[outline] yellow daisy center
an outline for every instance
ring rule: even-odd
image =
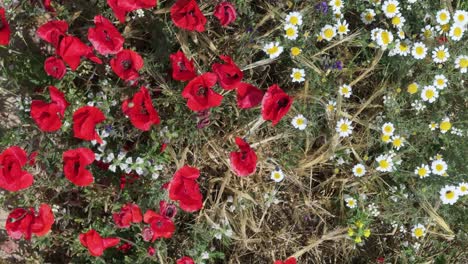
[[[462,68],[467,68],[468,66],[468,59],[464,58],[462,58],[459,63],[459,66]]]
[[[348,200],[347,205],[348,203],[348,206],[352,207],[352,206],[356,205],[355,204],[354,200]]]
[[[401,51],[407,51],[408,49],[408,45],[404,43],[400,43],[399,47]]]
[[[435,167],[437,171],[442,171],[444,167],[443,166],[442,164],[437,164]]]
[[[327,105],[327,110],[331,112],[332,111],[334,110],[334,106],[332,105]]]
[[[417,46],[415,50],[417,55],[422,55],[424,52],[424,48],[420,46]]]
[[[468,191],[468,187],[464,185],[463,184],[460,188],[461,193],[462,192],[464,192]]]
[[[276,179],[280,179],[281,178],[281,174],[279,172],[275,172],[273,175],[274,178]]]
[[[350,129],[349,128],[348,124],[344,123],[342,125],[341,123],[340,130],[342,132],[346,132]]]
[[[324,32],[325,39],[326,38],[331,39],[334,35],[334,33],[332,29],[331,28],[327,28]]]
[[[393,128],[389,125],[388,125],[384,127],[384,131],[387,133],[391,133],[393,130]]]
[[[292,16],[289,21],[292,25],[297,25],[299,21],[298,17],[294,16]]]
[[[391,40],[390,41],[390,36],[388,31],[382,31],[381,34],[382,41],[384,45],[388,45],[389,44]]]
[[[447,131],[451,129],[452,125],[451,125],[450,121],[443,121],[440,125],[440,129],[443,131]]]
[[[435,95],[434,91],[430,89],[431,90],[426,90],[426,93],[425,94],[428,99],[430,99],[434,97]]]
[[[426,29],[423,34],[425,37],[426,38],[430,38],[432,35],[432,31],[428,29]]]
[[[336,8],[337,7],[341,7],[342,5],[342,4],[341,0],[336,0],[335,3]]]
[[[302,76],[301,72],[296,72],[293,74],[293,78],[296,80],[298,80],[302,78]]]
[[[301,51],[298,47],[295,47],[291,48],[291,54],[294,56],[298,56],[301,52]]]
[[[437,79],[436,83],[437,81],[437,85],[442,86],[446,83],[445,82],[443,79]]]
[[[465,20],[465,16],[463,14],[459,14],[457,18],[459,22],[463,22]]]
[[[455,198],[455,192],[451,191],[447,191],[445,194],[445,197],[450,200]]]
[[[418,174],[420,177],[424,177],[427,173],[427,170],[423,167],[418,169]]]
[[[304,120],[301,118],[300,118],[296,120],[296,124],[299,125],[300,125],[304,124]]]
[[[418,87],[416,83],[411,83],[413,84],[408,85],[407,89],[408,93],[413,94],[417,92],[418,91]]]
[[[402,144],[402,140],[399,138],[397,138],[393,140],[393,146],[398,147],[400,147]]]
[[[392,21],[392,24],[396,26],[400,25],[401,21],[401,18],[399,16],[395,16],[394,18],[393,16],[391,23]]]
[[[446,13],[444,12],[442,12],[439,17],[441,21],[446,21],[448,17]]]
[[[388,142],[390,140],[390,136],[388,135],[382,135],[382,141],[384,142]]]
[[[342,95],[343,94],[348,94],[349,92],[349,91],[348,87],[344,86],[341,88]]]
[[[453,33],[455,37],[460,37],[462,34],[462,29],[459,27],[457,27],[455,28]]]
[[[387,12],[390,13],[395,13],[397,8],[395,4],[392,3],[388,5],[387,8]]]
[[[357,175],[358,174],[362,174],[363,173],[363,169],[360,167],[359,166],[356,170]]]
[[[338,32],[342,33],[346,32],[347,28],[345,25],[340,25],[338,28]]]
[[[368,21],[372,21],[373,17],[374,16],[370,13],[368,13],[365,15],[365,19]]]
[[[389,167],[390,165],[388,161],[384,159],[384,160],[379,161],[379,167],[383,168],[384,169],[390,168]]]
[[[441,28],[444,32],[448,32],[450,28],[450,25],[448,24],[444,24],[446,25],[442,25]]]
[[[424,234],[424,232],[422,228],[416,228],[414,231],[414,235],[418,238],[423,236]]]
[[[272,47],[268,49],[267,48],[267,53],[270,55],[277,53],[279,49],[277,46],[274,46]]]

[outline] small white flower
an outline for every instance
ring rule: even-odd
[[[443,46],[442,46],[435,48],[432,52],[432,57],[435,63],[443,63],[447,61],[450,56],[450,54],[447,48]]]
[[[129,164],[129,165],[133,163],[133,161],[132,157],[128,157],[125,161],[125,163]]]
[[[266,44],[263,49],[265,53],[267,53],[270,57],[272,59],[276,58],[283,52],[283,48],[284,47],[280,46],[279,42],[272,42],[267,44]]]
[[[431,172],[431,171],[428,165],[424,164],[422,164],[422,165],[416,168],[414,173],[421,178],[424,178],[428,176]]]
[[[464,10],[456,10],[453,17],[454,19],[454,23],[461,26],[466,26],[468,23],[468,12]]]
[[[399,14],[399,2],[394,0],[388,0],[390,1],[385,1],[382,6],[382,10],[387,18],[392,18],[398,14]]]
[[[375,11],[372,9],[367,9],[362,13],[361,14],[361,20],[362,20],[364,24],[368,25],[372,23],[373,22],[376,15]]]
[[[349,31],[349,26],[346,20],[342,20],[337,23],[335,27],[337,30],[337,34],[342,35],[346,35]]]
[[[326,106],[326,111],[329,112],[334,112],[335,110],[336,105],[336,101],[334,101],[330,100]]]
[[[375,169],[378,171],[385,172],[389,172],[393,171],[394,168],[393,161],[390,155],[381,155],[376,158],[376,162],[378,163],[378,167]]]
[[[209,258],[209,253],[205,251],[205,252],[202,253],[201,256],[202,259],[209,259],[210,257]]]
[[[120,163],[119,166],[119,168],[123,171],[128,169],[129,167],[130,166],[126,163]]]
[[[404,138],[398,135],[394,135],[392,138],[392,146],[396,149],[398,150],[405,145],[404,142]]]
[[[366,171],[366,169],[364,165],[362,164],[356,164],[353,168],[352,170],[354,175],[354,176],[359,177],[361,177],[365,175]]]
[[[392,123],[388,122],[386,123],[384,123],[381,130],[382,130],[382,133],[386,135],[392,136],[395,130],[394,125]]]
[[[157,180],[159,177],[160,176],[159,173],[153,172],[151,175],[151,176],[153,180]]]
[[[301,130],[303,130],[307,127],[308,121],[301,113],[293,118],[292,122],[291,122],[294,128]]]
[[[322,28],[321,33],[321,37],[324,39],[328,41],[332,40],[336,35],[336,28],[334,26],[328,25],[326,25]]]
[[[441,189],[439,193],[440,195],[440,199],[441,199],[443,204],[448,204],[452,205],[457,202],[457,201],[459,197],[459,192],[457,187],[455,186],[450,186],[446,185]]]
[[[356,199],[355,199],[351,197],[347,197],[349,198],[345,198],[345,202],[347,207],[352,209],[355,208],[356,208],[357,204],[357,203]]]
[[[109,170],[113,172],[117,172],[116,171],[117,166],[115,164],[111,164],[109,167]]]
[[[413,237],[417,238],[418,240],[421,237],[425,236],[426,230],[424,226],[420,224],[418,224],[414,226],[411,231]]]
[[[302,15],[298,12],[291,12],[286,16],[285,21],[288,25],[289,24],[296,26],[298,26],[302,25]]]
[[[434,32],[435,28],[430,25],[426,25],[425,27],[421,29],[422,34],[420,35],[425,39],[430,39],[434,37]]]
[[[135,164],[143,164],[144,163],[144,159],[143,159],[140,157],[138,157],[135,162]]]
[[[458,186],[458,191],[460,196],[463,196],[468,194],[468,183],[464,182],[461,182]]]
[[[436,20],[439,25],[444,25],[449,23],[451,16],[450,18],[450,13],[445,9],[441,9],[443,10],[438,11],[436,15]]]
[[[336,128],[336,132],[338,132],[340,137],[347,137],[351,135],[354,128],[351,121],[347,119],[340,119],[337,123]]]
[[[300,82],[298,83],[304,82],[305,78],[305,73],[304,69],[301,69],[293,68],[292,71],[291,75],[290,75],[292,79],[292,82]]]
[[[296,40],[298,36],[298,31],[297,27],[291,24],[286,24],[284,27],[285,33],[285,37],[290,40]]]
[[[461,55],[457,57],[455,61],[455,68],[460,70],[461,73],[467,73],[468,71],[468,56],[464,55]]]
[[[438,91],[434,86],[428,85],[430,86],[424,86],[424,87],[421,93],[421,97],[423,101],[431,103],[435,102],[439,95]]]
[[[427,53],[427,48],[424,44],[420,42],[417,42],[413,44],[413,47],[411,53],[414,58],[419,60],[425,58]]]
[[[433,173],[440,176],[444,176],[446,173],[448,167],[446,162],[441,159],[435,159],[431,164],[431,169],[432,173]]]
[[[462,26],[457,24],[453,24],[450,29],[449,32],[449,36],[453,41],[457,41],[461,40],[464,34],[465,28],[465,26]]]
[[[329,1],[329,5],[334,11],[335,12],[339,12],[344,6],[343,0],[331,0]]]
[[[141,176],[142,175],[144,174],[144,169],[140,167],[137,167],[135,170],[136,173]]]
[[[352,87],[346,84],[344,84],[339,87],[339,94],[346,98],[350,98],[350,97],[352,93]]]
[[[276,182],[281,182],[284,178],[284,174],[281,169],[278,169],[271,172],[271,179],[275,181]]]
[[[434,78],[433,84],[437,89],[441,90],[447,87],[448,83],[448,81],[447,79],[444,75],[440,74],[441,75],[436,75]]]

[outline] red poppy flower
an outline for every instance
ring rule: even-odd
[[[167,203],[166,201],[160,201],[160,213],[161,215],[171,219],[174,218],[177,213],[177,209],[175,205]]]
[[[184,166],[176,172],[174,176],[169,185],[169,198],[174,201],[179,201],[180,208],[187,212],[193,212],[201,209],[203,205],[202,202],[203,197],[200,191],[198,183],[196,181],[200,174],[199,170],[197,168],[188,166]]]
[[[236,19],[236,12],[235,8],[233,4],[229,2],[222,2],[217,5],[213,14],[220,22],[222,26],[226,26],[235,21]]]
[[[62,20],[53,20],[55,21],[50,21],[42,25],[37,29],[37,33],[38,37],[51,44],[56,48],[58,48],[61,40],[62,40],[62,38],[66,36],[66,33],[68,29],[68,24],[66,21]]]
[[[95,140],[102,145],[102,140],[96,132],[95,127],[97,124],[102,122],[106,119],[104,115],[98,108],[90,106],[85,106],[76,110],[73,115],[73,125],[74,137],[79,138],[85,140]]]
[[[30,240],[32,235],[43,236],[47,234],[50,230],[54,222],[54,216],[52,211],[49,205],[45,204],[41,204],[37,216],[34,208],[24,209],[26,208],[17,208],[12,211],[8,216],[6,221],[5,228],[9,236],[14,239],[20,239],[24,236],[25,240]]]
[[[79,237],[80,243],[89,250],[90,254],[93,256],[97,256],[97,257],[102,255],[105,249],[116,246],[120,243],[120,239],[111,237],[109,238],[102,238],[98,232],[93,229],[92,229],[87,232],[88,233],[80,234]]]
[[[152,237],[151,241],[153,242],[155,240],[159,238],[171,238],[175,230],[175,226],[171,219],[170,219],[155,212],[151,210],[147,210],[147,212],[145,213],[143,218],[145,223],[150,224],[150,225],[152,232]]]
[[[170,55],[170,59],[172,66],[172,76],[174,80],[184,81],[188,81],[196,77],[197,76],[195,67],[194,66],[193,60],[189,60],[182,51],[179,51],[175,53]]]
[[[132,249],[132,245],[126,242],[125,243],[121,245],[116,249],[118,250],[124,253],[124,254],[131,250]]]
[[[54,78],[58,79],[62,79],[63,77],[66,73],[66,68],[65,63],[61,59],[54,57],[50,57],[45,60],[44,65],[44,69],[47,74],[48,75]]]
[[[130,227],[131,223],[140,223],[142,220],[142,213],[140,209],[137,204],[128,203],[121,208],[120,212],[116,213],[113,213],[113,217],[114,221],[119,228],[126,228]]]
[[[27,163],[28,159],[26,152],[18,146],[12,146],[5,150],[0,154],[0,188],[13,192],[25,189],[31,186],[33,182],[33,176],[21,168]]]
[[[275,126],[289,110],[292,104],[293,100],[290,96],[283,91],[277,84],[276,84],[269,87],[266,93],[263,98],[262,103],[262,116],[264,120],[268,120],[272,121],[273,126]]]
[[[132,124],[137,128],[144,131],[148,131],[154,123],[154,125],[160,124],[160,119],[157,112],[154,107],[151,100],[149,92],[146,88],[142,86],[139,92],[136,93],[133,98],[125,100],[122,105],[122,110],[125,115],[129,117]]]
[[[122,50],[124,41],[124,39],[120,33],[113,25],[109,20],[102,16],[95,16],[94,18],[95,28],[90,27],[88,30],[88,38],[91,43],[96,50],[102,55],[115,54]]]
[[[212,87],[216,84],[217,78],[215,74],[211,73],[205,73],[191,80],[184,89],[181,95],[188,100],[187,105],[191,110],[196,111],[206,110],[207,109],[218,106],[220,105],[223,98],[223,96],[213,91],[211,87]]]
[[[284,261],[278,260],[275,261],[274,264],[296,264],[297,262],[296,258],[295,257],[292,257],[288,258],[288,259]]]
[[[41,130],[47,132],[51,132],[59,130],[62,124],[62,119],[64,115],[65,111],[69,104],[66,100],[64,94],[57,89],[57,88],[53,86],[48,86],[51,99],[52,103],[47,103],[43,101],[39,100],[33,100],[31,104],[30,114],[33,119],[38,126]]]
[[[195,0],[178,0],[171,8],[171,18],[174,24],[178,27],[191,31],[195,30],[202,33],[205,29],[205,25],[207,21],[206,17],[204,16]]]
[[[243,77],[243,73],[242,72],[229,56],[221,55],[220,58],[226,63],[222,64],[216,63],[212,65],[212,70],[217,76],[220,84],[222,88],[228,90],[235,89],[240,83]]]
[[[69,150],[63,153],[63,168],[65,177],[73,183],[78,186],[88,186],[94,181],[94,177],[90,171],[85,167],[93,163],[95,159],[95,155],[93,151],[87,148],[79,148],[75,149]]]
[[[108,5],[110,6],[113,11],[115,15],[121,23],[124,23],[126,18],[126,13],[129,12],[139,9],[146,8],[151,8],[155,6],[157,2],[156,0],[107,0]]]
[[[187,256],[185,256],[181,258],[176,261],[176,264],[195,264],[194,260],[191,258]]]
[[[79,39],[73,36],[65,36],[60,42],[59,46],[56,51],[58,55],[62,57],[62,58],[70,67],[74,71],[79,66],[81,61],[81,57],[85,57],[96,63],[100,64],[103,62],[99,58],[95,56],[91,47],[85,44]]]
[[[257,161],[257,157],[255,153],[248,143],[244,140],[242,138],[236,137],[235,141],[241,151],[235,152],[230,152],[230,163],[232,168],[237,175],[242,177],[244,176],[248,176],[254,173],[256,169]]]
[[[239,108],[245,109],[254,107],[258,105],[259,105],[262,100],[264,94],[262,90],[259,89],[253,85],[246,83],[240,83],[237,88],[236,90],[237,100],[237,104]]]
[[[5,9],[0,7],[0,45],[2,45],[6,46],[9,44],[11,31],[7,20],[6,21],[5,13]]]
[[[115,57],[111,59],[110,64],[114,72],[122,79],[128,81],[133,80],[139,77],[138,71],[143,67],[144,62],[139,54],[131,50],[123,50],[117,53]]]

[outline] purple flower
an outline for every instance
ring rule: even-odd
[[[328,11],[328,7],[327,2],[323,1],[323,2],[318,3],[315,5],[315,9],[319,12],[323,12],[321,13],[326,14]]]
[[[336,61],[333,67],[335,69],[342,70],[343,68],[343,63],[339,60],[337,61]]]

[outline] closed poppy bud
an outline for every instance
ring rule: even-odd
[[[260,104],[262,100],[264,93],[263,91],[252,85],[247,83],[240,83],[237,87],[236,91],[237,105],[238,107],[242,109],[246,109],[254,107]]]
[[[11,31],[7,20],[6,21],[5,13],[5,9],[1,7],[0,8],[0,45],[6,46],[9,44]]]
[[[62,79],[63,77],[66,73],[66,68],[65,63],[61,59],[54,57],[48,57],[44,63],[44,69],[47,74],[48,75],[54,78],[58,79]]]
[[[212,71],[217,75],[220,86],[224,89],[229,90],[235,89],[240,83],[243,77],[243,73],[230,57],[222,55],[220,57],[224,62],[224,64],[215,63],[212,67]]]
[[[102,55],[115,54],[122,50],[124,41],[124,39],[117,29],[113,25],[109,20],[104,17],[99,15],[94,17],[95,27],[90,27],[88,30],[88,38],[91,43],[96,50]]]
[[[191,80],[186,86],[182,92],[182,96],[187,99],[187,105],[191,110],[196,111],[200,111],[215,107],[220,105],[223,98],[223,96],[213,91],[212,87],[216,84],[217,78],[215,74],[211,73],[205,73]]]
[[[255,153],[247,142],[243,138],[236,137],[235,141],[239,148],[239,152],[230,152],[230,163],[232,168],[237,175],[242,177],[251,175],[255,172],[256,168],[257,161],[257,157]]]
[[[151,241],[152,238],[154,233],[153,232],[151,228],[152,227],[147,227],[143,228],[142,232],[142,236],[144,241],[147,242]]]
[[[179,51],[175,53],[170,55],[170,59],[172,66],[172,78],[175,80],[184,81],[188,81],[196,77],[197,76],[193,61],[194,60],[189,60],[182,51]]]
[[[45,9],[46,10],[50,12],[55,12],[55,10],[51,5],[51,1],[53,0],[43,0],[43,4]]]
[[[181,258],[176,261],[176,264],[195,264],[194,260],[191,258],[187,256],[185,256]]]
[[[293,100],[290,96],[283,91],[277,84],[276,84],[269,87],[266,93],[263,98],[262,103],[262,119],[272,121],[273,126],[275,126],[289,110],[292,104]]]
[[[101,144],[103,142],[97,133],[95,129],[96,125],[102,122],[106,119],[104,115],[98,108],[90,106],[85,106],[76,110],[73,115],[73,125],[74,137],[89,141],[94,140]]]
[[[33,176],[29,173],[21,168],[26,164],[28,160],[26,152],[21,148],[17,146],[12,146],[0,153],[0,188],[10,191],[14,192],[22,190],[27,188],[31,186],[33,182]]]
[[[204,16],[195,0],[177,0],[177,2],[172,6],[170,11],[171,13],[171,18],[174,24],[178,27],[186,30],[193,31],[203,32],[205,29],[205,25],[207,21],[206,17]]]
[[[111,59],[110,64],[112,69],[117,76],[126,81],[134,80],[139,77],[138,71],[142,68],[144,64],[143,60],[139,54],[131,50],[123,50],[117,53],[115,57]]]
[[[148,246],[148,255],[150,256],[154,256],[156,252],[155,248],[154,248],[150,246],[149,248]]]
[[[160,214],[168,218],[174,218],[177,213],[177,209],[175,205],[168,203],[165,201],[160,201]]]
[[[95,159],[95,155],[93,151],[87,148],[79,148],[75,149],[69,150],[63,153],[63,168],[65,177],[73,183],[78,186],[88,186],[94,181],[94,177],[90,171],[85,167],[93,163]]]
[[[222,26],[226,26],[235,21],[236,19],[236,11],[233,4],[229,2],[222,2],[217,5],[213,14],[220,22]]]

